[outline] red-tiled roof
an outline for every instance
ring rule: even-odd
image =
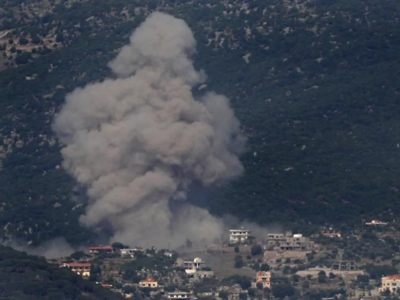
[[[257,276],[261,276],[268,275],[268,272],[264,271],[259,271],[258,273],[257,271]]]
[[[110,284],[101,284],[101,286],[106,288],[110,288],[113,286]]]
[[[392,279],[400,280],[400,275],[396,274],[394,275],[387,275],[386,278],[389,279],[394,280]]]
[[[89,263],[83,263],[75,262],[73,263],[65,263],[70,267],[89,267],[92,265]]]
[[[110,246],[93,246],[95,247],[90,247],[89,250],[112,250],[114,249]]]
[[[323,235],[329,237],[339,236],[342,234],[338,233],[332,233],[324,232]]]
[[[139,282],[144,283],[149,282],[147,283],[154,282],[152,283],[156,282],[153,278],[149,277],[150,278],[146,278],[146,279]]]

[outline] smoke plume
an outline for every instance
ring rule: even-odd
[[[226,97],[210,92],[195,100],[191,90],[205,81],[205,74],[195,70],[191,58],[196,50],[196,42],[190,29],[184,21],[163,13],[156,12],[150,15],[146,20],[130,37],[130,44],[123,47],[117,56],[109,65],[116,77],[75,90],[67,96],[65,104],[55,119],[54,128],[62,145],[63,166],[79,183],[87,188],[89,201],[86,213],[80,220],[89,227],[106,222],[114,229],[114,240],[132,244],[148,244],[162,247],[170,243],[181,244],[187,239],[212,240],[221,236],[223,228],[222,222],[214,218],[205,210],[195,207],[184,201],[192,182],[207,187],[235,178],[244,171],[237,155],[243,150],[244,139],[240,132],[240,126]],[[179,210],[171,210],[171,201],[180,201]]]
[[[48,259],[52,259],[57,258],[66,257],[77,251],[81,251],[86,250],[81,248],[74,248],[69,245],[64,238],[57,238],[48,241],[37,247],[30,246],[25,242],[21,240],[13,240],[8,243],[3,244],[11,247],[16,250],[25,252],[31,255],[42,256]]]

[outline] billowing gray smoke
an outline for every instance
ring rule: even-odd
[[[147,19],[131,36],[129,45],[125,46],[109,65],[117,77],[77,89],[67,96],[66,103],[54,120],[54,128],[62,144],[63,166],[81,184],[87,187],[89,202],[86,212],[81,221],[90,227],[106,221],[114,228],[114,239],[125,243],[164,246],[169,243],[180,244],[187,238],[200,240],[220,238],[223,224],[204,210],[184,203],[177,212],[170,209],[170,201],[183,201],[190,186],[194,182],[207,186],[231,179],[241,174],[243,169],[237,155],[243,149],[244,139],[239,130],[240,125],[233,112],[226,97],[209,92],[199,99],[193,99],[192,88],[204,82],[205,74],[194,69],[190,56],[195,52],[196,42],[190,29],[184,21],[165,14],[156,12],[150,15]]]

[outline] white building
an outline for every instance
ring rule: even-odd
[[[158,282],[153,279],[153,278],[150,277],[146,279],[139,282],[139,287],[144,288],[151,288],[153,289],[158,288]]]
[[[165,254],[164,255],[168,257],[172,258],[174,254],[171,252],[167,251],[163,253]]]
[[[205,263],[201,258],[197,257],[192,261],[184,261],[183,266],[184,264],[185,272],[188,274],[193,274],[205,267]]]
[[[231,229],[230,231],[229,242],[232,244],[241,243],[246,241],[249,239],[251,232],[250,230],[245,229],[241,228],[243,229]]]
[[[64,263],[59,267],[65,267],[71,269],[71,271],[77,274],[77,275],[81,275],[83,277],[90,277],[90,272],[91,264],[89,263],[76,262],[72,262],[70,263]]]
[[[191,294],[186,292],[182,292],[178,291],[179,292],[171,292],[167,294],[167,298],[170,300],[175,299],[179,299],[186,300],[191,298]]]
[[[135,253],[139,250],[135,249],[123,249],[125,248],[121,249],[120,250],[121,257],[125,257],[127,256],[133,258],[135,257]]]
[[[388,290],[392,293],[396,293],[400,287],[400,275],[396,275],[398,274],[394,275],[390,275],[383,277],[382,278],[382,286],[379,288],[380,292],[384,292],[387,290]]]

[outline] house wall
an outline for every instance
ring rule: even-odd
[[[139,285],[139,287],[146,288],[156,288],[158,287],[158,283],[156,282],[140,282]]]
[[[393,293],[400,289],[400,279],[389,279],[385,277],[383,277],[382,280],[382,285],[380,289],[381,292],[383,292],[388,289]]]

